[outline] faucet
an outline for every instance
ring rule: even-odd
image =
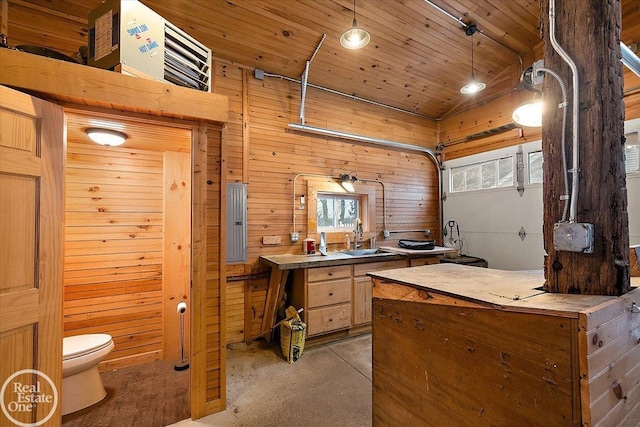
[[[354,235],[353,248],[355,250],[359,247],[358,240],[362,238],[363,236],[363,224],[360,218],[356,218],[355,221],[355,227],[353,231]]]

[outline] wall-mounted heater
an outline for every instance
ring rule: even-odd
[[[88,65],[151,79],[159,80],[207,92],[211,92],[211,50],[137,0],[108,0],[89,13],[89,50]]]

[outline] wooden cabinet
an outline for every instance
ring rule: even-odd
[[[371,322],[372,281],[368,276],[363,277],[353,277],[353,325],[359,325]]]
[[[307,325],[307,333],[309,337],[335,331],[350,328],[352,321],[352,310],[351,306],[352,294],[352,265],[339,265],[339,266],[312,268],[296,270],[294,274],[294,280],[290,300],[292,305],[297,308],[304,307],[302,317]]]
[[[403,268],[408,266],[407,260],[393,260],[371,263],[353,265],[353,326],[366,324],[371,322],[372,292],[372,281],[370,277],[365,274],[369,272],[379,271],[397,268]]]
[[[366,273],[407,267],[416,263],[420,265],[431,264],[433,259],[437,263],[438,257],[404,259],[325,267],[307,268],[294,270],[293,281],[288,302],[296,308],[304,308],[301,316],[307,325],[307,337],[313,337],[332,332],[348,330],[353,327],[359,327],[359,332],[366,332],[372,320],[372,280]]]

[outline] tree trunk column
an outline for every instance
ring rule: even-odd
[[[594,252],[590,254],[555,250],[553,236],[554,224],[561,221],[564,204],[560,197],[565,193],[561,151],[562,113],[557,107],[561,100],[561,92],[556,80],[547,74],[544,79],[543,90],[545,105],[543,120],[542,141],[544,160],[544,215],[543,232],[545,249],[548,255],[545,262],[546,289],[550,292],[609,295],[620,295],[629,291],[629,242],[626,183],[624,157],[624,115],[622,70],[620,48],[621,6],[619,0],[556,0],[555,38],[577,65],[579,80],[579,186],[576,222],[593,224],[595,232]],[[555,70],[565,82],[569,99],[566,138],[568,170],[572,168],[572,74],[568,65],[554,50],[549,37],[549,0],[541,0],[540,21],[544,44],[544,67]],[[570,189],[572,176],[568,174]]]

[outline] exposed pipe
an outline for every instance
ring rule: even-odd
[[[289,123],[288,127],[298,131],[356,141],[378,146],[420,153],[426,155],[433,161],[437,169],[438,185],[438,198],[441,226],[441,233],[444,229],[443,224],[443,206],[442,199],[443,193],[442,170],[442,166],[435,152],[427,148],[388,140],[365,136],[311,126],[294,123]]]
[[[296,189],[296,179],[300,176],[316,177],[329,179],[334,180],[340,179],[340,177],[336,177],[318,174],[298,173],[300,174],[295,175],[293,181],[293,233],[297,233],[296,230]],[[382,187],[383,209],[383,236],[388,237],[387,222],[386,192],[385,183],[379,180],[359,179],[358,177],[357,181],[367,183],[379,183]],[[291,240],[293,243],[294,241],[292,238]]]
[[[424,115],[392,106],[353,95],[307,82],[306,86],[321,90],[330,93],[348,98],[357,101],[366,103],[380,107],[411,115],[418,117],[436,121],[441,120],[440,118],[436,118]],[[301,80],[282,75],[264,72],[263,75],[266,77],[271,77],[295,83],[302,84]]]
[[[572,174],[572,183],[570,197],[570,201],[569,222],[576,222],[578,200],[579,182],[579,114],[579,79],[577,67],[575,63],[563,49],[559,44],[555,37],[555,0],[550,0],[549,13],[549,28],[550,40],[553,48],[559,55],[569,66],[572,72],[573,111],[572,130],[573,134],[572,155],[572,168],[570,171]]]
[[[373,183],[379,183],[382,187],[383,210],[383,236],[387,237],[388,231],[387,222],[387,218],[386,195],[386,190],[384,182],[380,180],[376,180],[362,179],[358,178],[357,181],[368,183],[366,182]]]
[[[429,0],[423,0],[423,1],[450,18],[454,20],[466,30],[469,24],[465,23],[462,19],[455,16],[441,7],[437,5]],[[519,52],[516,51],[500,41],[486,34],[480,29],[478,29],[477,32],[495,43],[508,50],[519,58],[522,67],[522,60]]]
[[[300,122],[305,125],[305,104],[306,98],[307,82],[309,69],[310,65],[310,61],[306,61],[305,68],[301,78],[301,101],[299,113]]]
[[[326,37],[326,34],[323,35],[312,55],[309,60],[306,61],[304,71],[301,77],[301,100],[299,117],[302,124],[306,123],[305,122],[305,106],[308,77],[310,65],[320,48]]]
[[[300,173],[295,175],[293,181],[293,197],[292,201],[293,213],[293,229],[290,236],[290,242],[297,242],[298,238],[298,234],[296,230],[296,180],[299,176],[303,176],[316,177],[330,179],[337,179],[340,177],[335,177],[324,175],[318,174],[314,174]]]
[[[547,68],[542,67],[537,69],[540,72],[547,73],[556,79],[560,86],[562,95],[562,101],[561,108],[563,109],[562,126],[561,146],[562,154],[563,173],[565,193],[562,197],[565,202],[563,210],[562,221],[566,223],[569,206],[569,191],[568,176],[567,178],[568,171],[566,149],[566,131],[567,111],[568,103],[566,86],[564,82],[558,74],[552,70]]]

